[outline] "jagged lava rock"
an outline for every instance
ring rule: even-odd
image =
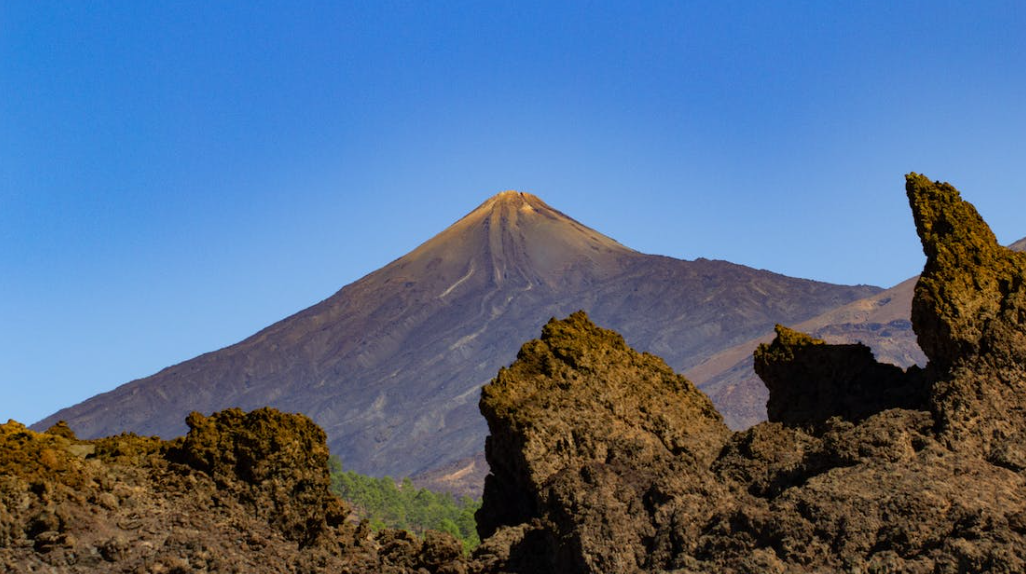
[[[960,362],[988,361],[1021,364],[1026,358],[1026,290],[1023,286],[1023,278],[1026,274],[1026,255],[1001,246],[990,229],[972,205],[962,200],[958,191],[949,184],[931,181],[924,176],[913,173],[907,176],[906,190],[927,262],[915,290],[912,313],[913,322],[920,346],[937,369],[950,369]]]
[[[648,562],[653,517],[645,507],[644,497],[655,494],[659,476],[675,468],[682,476],[684,467],[707,468],[730,433],[709,399],[683,377],[673,372],[660,358],[633,351],[617,333],[596,327],[581,311],[561,321],[552,320],[543,328],[541,338],[524,344],[515,363],[483,389],[480,405],[491,431],[485,447],[492,473],[486,478],[484,504],[478,515],[478,528],[483,538],[494,534],[499,527],[520,525],[536,520],[545,534],[519,552],[546,554],[550,571],[631,571]]]
[[[1026,572],[1026,459],[1019,446],[1026,442],[1026,391],[1022,257],[1000,248],[972,206],[962,201],[953,187],[910,174],[907,189],[928,261],[916,293],[913,324],[930,362],[926,368],[905,370],[875,362],[867,348],[857,345],[830,345],[781,326],[774,341],[759,350],[756,360],[770,390],[771,421],[729,436],[694,388],[667,372],[661,362],[630,351],[620,338],[591,324],[581,314],[547,325],[540,340],[526,344],[515,362],[484,389],[480,406],[489,423],[488,461],[492,465],[481,516],[482,534],[495,533],[476,557],[480,572]]]
[[[955,448],[981,453],[992,461],[1016,470],[1026,469],[1026,341],[1026,255],[1001,246],[974,207],[961,199],[959,192],[947,183],[933,182],[915,173],[908,175],[906,189],[925,254],[928,260],[916,288],[913,303],[913,321],[919,343],[928,357],[937,379],[930,403],[943,438]]]
[[[206,417],[196,414],[189,416],[190,434],[171,442],[129,434],[87,441],[78,440],[66,425],[59,424],[40,434],[16,422],[0,425],[0,572],[150,572],[154,573],[229,572],[311,573],[316,572],[457,574],[466,570],[458,542],[447,535],[431,534],[423,540],[390,529],[372,535],[366,524],[354,525],[344,520],[348,510],[330,491],[324,432],[306,417],[264,408],[247,414],[235,408]]]
[[[174,441],[168,450],[166,459],[186,464],[212,477],[219,488],[232,492],[253,515],[267,521],[287,538],[299,543],[301,547],[309,546],[344,521],[345,515],[339,500],[330,490],[330,477],[321,470],[326,468],[329,454],[324,431],[305,416],[287,417],[269,407],[246,413],[239,409],[228,409],[207,417],[195,412],[188,416],[186,422],[190,430],[185,438]]]

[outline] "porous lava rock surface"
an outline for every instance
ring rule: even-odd
[[[928,357],[937,380],[928,405],[936,420],[939,439],[954,450],[981,455],[991,462],[1018,472],[1026,468],[1026,286],[1026,254],[1002,247],[973,205],[960,199],[960,193],[948,184],[933,183],[921,175],[909,174],[907,189],[918,232],[928,259],[913,298],[912,319],[918,342]]]
[[[661,499],[693,498],[698,514],[711,510],[705,501],[714,499],[704,486],[680,481],[678,477],[703,476],[730,433],[708,398],[656,356],[635,352],[618,334],[595,326],[581,311],[562,321],[551,320],[543,329],[541,338],[524,344],[511,368],[501,370],[495,380],[483,389],[480,405],[492,431],[485,446],[492,473],[486,478],[483,505],[477,514],[479,534],[484,538],[506,528],[532,523],[521,535],[512,559],[531,565],[522,571],[627,571],[671,552],[672,541],[665,539],[659,552],[650,541],[661,521],[672,517],[653,512]],[[718,488],[710,475],[705,482],[710,489]]]
[[[128,434],[96,440],[78,440],[66,425],[59,424],[40,434],[14,421],[0,426],[0,572],[107,572],[144,573],[243,572],[298,573],[312,572],[457,573],[466,571],[460,544],[449,536],[433,533],[422,539],[404,532],[387,530],[372,534],[367,524],[346,522],[347,508],[331,493],[324,432],[306,417],[264,408],[248,413],[233,408],[207,417],[194,413],[188,417],[189,435],[171,442]]]
[[[581,312],[545,326],[540,339],[524,344],[516,362],[482,390],[481,409],[491,430],[486,453],[493,473],[487,479],[478,530],[488,538],[476,555],[480,571],[525,572],[1026,572],[1026,450],[1026,290],[1026,256],[1000,247],[976,210],[951,186],[910,173],[905,188],[928,261],[915,293],[913,323],[929,365],[905,370],[876,362],[866,346],[832,345],[781,326],[774,341],[756,351],[756,367],[770,389],[769,421],[737,433],[728,432],[704,395],[654,357],[632,351],[618,335],[595,326]]]

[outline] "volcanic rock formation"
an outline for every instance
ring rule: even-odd
[[[1026,469],[1026,429],[1021,419],[1026,411],[1026,255],[1002,247],[972,205],[962,200],[954,188],[946,184],[931,184],[926,178],[913,174],[909,179],[908,192],[919,235],[928,260],[916,288],[912,311],[913,322],[919,342],[938,380],[930,398],[930,408],[936,420],[940,439],[955,450],[981,454],[992,462],[1016,471]]]
[[[542,572],[629,572],[664,559],[674,550],[672,539],[654,539],[659,519],[673,521],[683,517],[665,513],[657,519],[651,512],[667,500],[689,499],[689,510],[701,515],[714,509],[707,504],[719,488],[708,469],[730,433],[709,399],[657,357],[632,350],[617,333],[595,327],[581,311],[562,321],[550,321],[543,330],[541,339],[524,344],[515,363],[482,390],[481,409],[492,430],[485,447],[491,471],[486,481],[484,503],[478,514],[478,530],[483,539],[504,528],[527,525],[510,560],[531,565],[528,570]]]
[[[171,438],[186,432],[183,422],[191,410],[207,414],[233,406],[247,410],[268,406],[308,415],[326,430],[330,446],[349,469],[376,475],[407,476],[438,468],[467,467],[482,450],[486,428],[475,407],[480,387],[515,356],[518,344],[532,337],[547,319],[583,309],[597,320],[624,333],[638,347],[664,356],[675,369],[685,369],[720,349],[757,337],[779,323],[792,324],[878,291],[870,287],[846,287],[790,278],[720,261],[685,261],[638,253],[581,224],[527,193],[505,192],[494,197],[414,251],[354,283],[324,301],[278,323],[233,346],[187,361],[61,411],[32,427],[40,432],[62,419],[83,438],[129,431]]]
[[[464,571],[460,542],[436,532],[421,540],[405,532],[385,530],[373,535],[366,523],[355,525],[345,521],[347,510],[329,490],[325,433],[304,416],[283,414],[268,408],[245,414],[238,410],[223,411],[208,418],[195,413],[188,420],[191,429],[186,438],[168,442],[129,434],[90,441],[78,440],[67,426],[59,423],[45,433],[36,433],[13,421],[0,426],[0,569],[4,572],[146,572],[157,573],[216,572],[321,572],[456,573]]]
[[[755,352],[755,370],[769,389],[768,418],[790,426],[814,429],[834,416],[856,422],[888,408],[919,408],[924,404],[927,389],[917,366],[910,367],[907,371],[891,364],[877,362],[869,348],[861,343],[827,345],[824,341],[778,325],[773,343],[761,345]]]
[[[918,275],[880,292],[847,304],[792,326],[796,329],[834,344],[852,344],[861,343],[869,347],[878,361],[905,368],[915,365],[926,366],[927,357],[920,348],[911,322],[912,302]],[[773,338],[773,332],[768,332],[763,336],[718,352],[684,373],[711,397],[731,429],[742,430],[766,419],[767,390],[761,379],[752,369],[752,353],[760,344],[769,343]],[[1026,252],[1026,237],[1007,246],[1014,251]]]
[[[478,527],[486,539],[478,557],[498,557],[499,570],[517,572],[1026,572],[1026,482],[1023,477],[1026,385],[1026,256],[1000,247],[978,214],[952,187],[910,173],[906,188],[928,261],[915,292],[913,322],[929,363],[925,370],[877,364],[864,346],[827,344],[781,326],[773,343],[760,347],[755,360],[771,389],[770,421],[731,435],[701,393],[655,358],[629,349],[617,335],[594,326],[582,313],[547,324],[539,340],[525,344],[516,362],[484,389],[480,406],[491,428],[487,452],[491,468]]]

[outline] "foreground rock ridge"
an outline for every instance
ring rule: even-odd
[[[1000,247],[982,219],[952,186],[910,173],[905,188],[928,261],[915,291],[913,323],[929,365],[905,369],[877,362],[868,348],[859,344],[834,345],[779,325],[775,339],[756,350],[754,366],[769,388],[768,421],[736,434],[728,432],[704,395],[654,357],[631,350],[619,335],[595,326],[582,312],[544,326],[541,338],[523,345],[516,362],[482,390],[481,409],[491,430],[486,453],[491,468],[478,525],[484,541],[478,558],[493,557],[492,569],[509,572],[1026,572],[1026,484],[1024,480],[1026,432],[1026,255]]]
[[[188,416],[189,435],[172,441],[130,435],[80,441],[63,422],[40,434],[12,421],[0,427],[0,570],[16,572],[352,572],[484,574],[515,573],[942,573],[1026,571],[1026,388],[1026,255],[1000,247],[981,218],[953,187],[910,173],[905,187],[928,261],[914,293],[914,327],[929,364],[905,369],[879,362],[860,344],[834,345],[784,326],[755,352],[755,367],[769,389],[768,421],[741,432],[730,431],[708,397],[658,357],[632,349],[618,333],[597,326],[583,311],[545,324],[539,338],[523,344],[514,362],[482,389],[479,407],[490,429],[485,451],[490,470],[477,523],[484,542],[468,557],[449,536],[429,532],[424,538],[347,521],[347,508],[328,491],[326,434],[306,417],[265,409]]]
[[[305,416],[286,414],[267,408],[246,413],[234,408],[205,417],[195,413],[188,418],[189,435],[171,442],[128,434],[96,440],[79,440],[63,422],[40,434],[14,421],[0,426],[0,572],[100,572],[163,573],[220,572],[302,573],[309,572],[458,573],[464,571],[461,544],[449,536],[430,532],[423,540],[405,532],[385,530],[372,534],[366,523],[355,524],[345,521],[348,511],[330,490],[325,433]]]

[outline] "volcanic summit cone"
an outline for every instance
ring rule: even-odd
[[[513,361],[520,342],[531,337],[548,319],[582,309],[598,321],[621,332],[634,347],[661,355],[677,370],[688,369],[718,351],[761,335],[777,323],[796,323],[878,291],[868,286],[841,286],[787,277],[722,261],[688,261],[638,253],[566,216],[531,194],[508,191],[495,196],[410,253],[338,291],[328,299],[272,325],[235,345],[188,360],[56,413],[34,426],[43,430],[62,418],[82,437],[98,437],[125,431],[171,437],[187,432],[182,422],[190,411],[209,413],[229,407],[252,409],[267,406],[305,413],[326,430],[330,449],[341,456],[347,468],[373,474],[410,475],[481,453],[487,426],[475,411],[480,389],[500,367]]]

